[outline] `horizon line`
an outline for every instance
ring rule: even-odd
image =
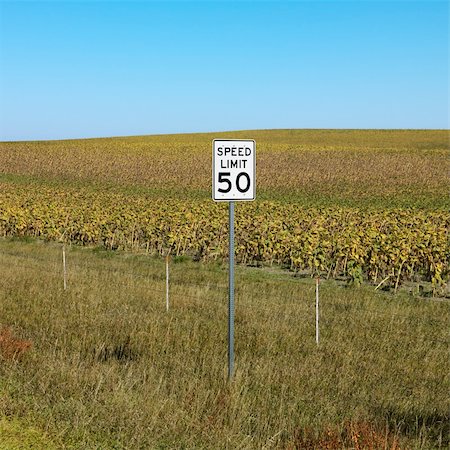
[[[450,132],[450,128],[262,128],[260,129],[246,129],[214,131],[200,131],[186,132],[164,133],[140,134],[104,136],[86,137],[62,138],[36,139],[0,140],[0,143],[50,142],[67,141],[101,140],[112,139],[124,139],[148,137],[173,136],[209,134],[237,133],[250,132],[273,131],[445,131]]]

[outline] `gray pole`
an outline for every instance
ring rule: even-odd
[[[234,363],[234,292],[234,218],[234,202],[230,200],[229,205],[229,310],[228,333],[228,377],[230,381],[233,377]]]

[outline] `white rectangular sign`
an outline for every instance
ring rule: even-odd
[[[213,161],[212,166],[213,170],[212,193],[213,200],[218,201],[243,201],[254,200],[256,196],[256,144],[254,140],[242,140],[238,139],[226,140],[215,139],[213,142]]]

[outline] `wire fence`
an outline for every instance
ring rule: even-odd
[[[445,324],[445,317],[441,320],[431,317],[414,315],[408,311],[388,310],[381,312],[365,304],[351,303],[340,303],[330,300],[330,295],[322,295],[320,306],[320,326],[325,329],[337,325],[344,327],[364,327],[370,330],[375,330],[374,325],[385,324],[385,328],[376,327],[377,334],[383,332],[411,338],[413,334],[405,328],[413,326],[416,332],[419,325],[427,327],[427,334],[414,336],[416,340],[421,337],[429,342],[446,345],[450,345],[450,334],[447,330],[444,339],[429,334],[431,326],[435,327],[437,332],[442,332],[442,328]],[[248,289],[244,287],[235,289],[238,300],[236,307],[237,314],[257,310],[262,311],[273,312],[274,304],[279,307],[295,307],[310,313],[313,318],[315,308],[314,297],[315,286],[295,280],[289,280],[301,288],[301,297],[285,298],[275,302],[273,298],[265,296],[263,292],[259,292],[256,299],[254,293],[249,295]],[[150,284],[152,293],[159,295],[164,300],[167,292],[165,285],[166,281],[164,264],[161,262],[161,276],[155,276],[154,270],[143,271],[141,267],[133,271],[120,269],[113,269],[102,263],[85,259],[82,263],[70,258],[71,252],[66,249],[67,259],[67,267],[72,283],[79,271],[88,271],[102,275],[128,277],[133,280]],[[185,278],[181,277],[174,279],[173,272],[171,276],[170,295],[172,306],[182,303],[186,300],[198,304],[212,303],[225,309],[228,304],[228,285],[209,282],[205,283],[202,290],[197,294],[189,293],[190,289],[199,290],[198,282],[190,282]],[[62,280],[63,266],[62,253],[51,263],[48,257],[42,257],[35,254],[21,254],[1,250],[0,255],[15,259],[15,265],[28,269],[36,269],[54,272],[55,276],[60,275]],[[186,268],[180,265],[180,272],[185,273]],[[306,303],[302,300],[306,298],[311,300]],[[81,253],[77,253],[77,259],[81,258]],[[161,287],[156,285],[161,282]]]

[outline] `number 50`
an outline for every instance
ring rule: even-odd
[[[250,188],[250,183],[251,185],[250,176],[245,172],[240,172],[236,177],[235,181],[235,185],[237,189],[240,193],[246,193]],[[233,186],[231,179],[230,181],[231,173],[229,172],[218,172],[218,182],[223,183],[227,186],[224,188],[218,188],[218,192],[225,193],[230,192]]]

